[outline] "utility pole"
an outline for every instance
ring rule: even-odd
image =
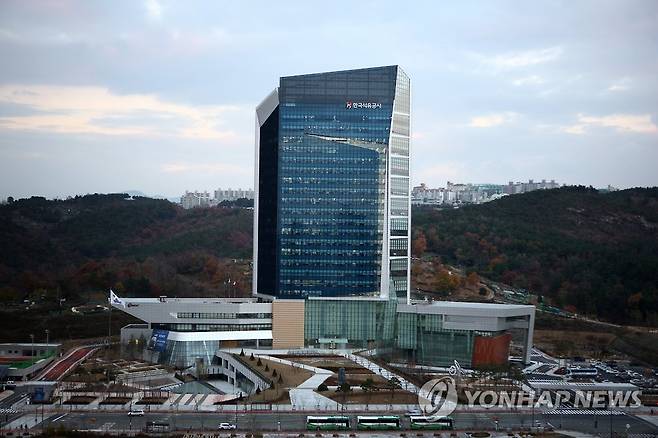
[[[34,341],[34,334],[30,334],[31,342],[31,358],[32,366],[35,362],[35,358]]]
[[[49,329],[45,329],[46,337],[46,345],[47,343],[46,349],[48,348],[49,340]]]
[[[111,298],[112,292],[111,288],[110,291],[111,294],[109,299],[108,297],[109,312],[108,319],[108,330],[107,349],[109,350],[111,346],[111,325],[112,305],[112,300]]]

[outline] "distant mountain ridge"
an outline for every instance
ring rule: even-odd
[[[464,266],[485,276],[540,294],[559,306],[571,307],[575,311],[599,316],[611,321],[658,325],[658,188],[641,188],[605,193],[590,188],[573,186],[506,197],[486,204],[441,211],[429,208],[414,209],[412,217],[414,247],[438,254],[447,262]]]

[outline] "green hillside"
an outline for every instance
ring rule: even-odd
[[[443,261],[465,267],[489,278],[532,291],[559,306],[571,307],[579,313],[602,317],[609,321],[658,325],[658,188],[628,190],[606,193],[583,187],[566,187],[560,189],[534,192],[506,197],[486,204],[439,211],[431,208],[414,209],[412,220],[415,253],[425,250],[440,255]]]
[[[35,197],[0,206],[0,301],[8,305],[23,306],[26,299],[47,307],[59,303],[60,298],[66,298],[68,303],[88,302],[88,294],[113,287],[117,292],[128,295],[153,296],[164,294],[175,296],[196,296],[246,293],[249,289],[248,260],[241,263],[233,259],[251,259],[252,214],[249,210],[238,208],[221,208],[185,210],[168,201],[139,197],[133,198],[124,194],[92,195],[53,201]],[[229,277],[238,282],[235,288],[228,292],[224,284]]]
[[[65,306],[98,300],[99,292],[112,288],[125,296],[206,296],[247,295],[250,290],[250,262],[252,251],[252,211],[244,208],[217,208],[184,210],[168,201],[114,194],[87,196],[55,201],[33,198],[0,206],[0,303],[9,311],[31,306],[30,311],[60,312],[59,299],[66,298]],[[424,252],[438,254],[443,262],[457,265],[492,279],[530,290],[556,305],[616,322],[658,325],[658,189],[634,189],[604,194],[581,186],[511,196],[487,204],[440,211],[432,208],[413,208],[412,219],[415,253]],[[229,277],[235,286],[226,286]]]

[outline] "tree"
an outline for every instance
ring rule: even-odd
[[[480,283],[480,279],[477,273],[476,272],[472,272],[470,273],[469,273],[466,279],[466,283],[470,286],[474,287],[478,285]]]
[[[368,405],[370,400],[370,395],[373,389],[374,385],[373,379],[369,377],[360,385],[362,390],[366,395],[366,405]]]
[[[420,258],[424,254],[427,249],[427,241],[423,232],[419,231],[416,238],[412,241],[412,255]]]
[[[455,290],[460,286],[461,281],[458,276],[453,274],[445,268],[440,268],[434,279],[434,286],[437,291],[447,293],[453,292]]]
[[[387,387],[390,391],[391,398],[391,402],[393,401],[396,388],[398,387],[399,380],[395,377],[392,377],[387,383]]]

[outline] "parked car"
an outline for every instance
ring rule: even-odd
[[[130,410],[127,415],[130,416],[144,416],[145,414],[144,410]]]
[[[218,429],[223,430],[232,430],[236,429],[236,425],[231,423],[225,423],[225,422],[219,424]]]

